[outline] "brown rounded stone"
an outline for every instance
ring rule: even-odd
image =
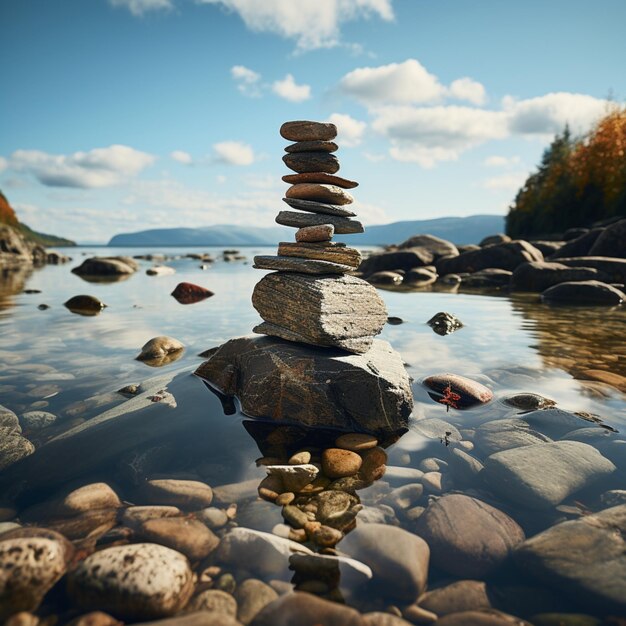
[[[301,183],[291,186],[286,192],[286,197],[289,198],[328,203],[338,205],[343,205],[352,203],[354,199],[349,193],[340,188],[333,185],[309,183]]]
[[[334,226],[331,224],[320,224],[322,225],[317,225],[305,227],[298,229],[295,236],[296,242],[321,242],[330,241],[334,234]]]
[[[323,172],[308,172],[304,173],[283,175],[282,180],[286,183],[290,184],[309,183],[321,183],[334,185],[346,189],[350,189],[358,186],[358,182],[334,175]]]
[[[340,169],[339,161],[335,155],[325,152],[307,152],[303,153],[285,154],[282,158],[283,162],[291,169],[299,173],[308,172],[312,172],[323,171],[332,175]]]
[[[360,473],[363,479],[371,482],[379,479],[384,475],[387,461],[387,454],[381,447],[375,447],[360,453],[363,460]]]
[[[284,122],[280,128],[280,135],[285,139],[296,142],[307,141],[328,141],[334,139],[337,135],[337,128],[335,124],[324,122],[320,122],[303,120]]]
[[[334,152],[338,150],[338,146],[335,142],[315,140],[316,141],[303,141],[297,142],[286,147],[285,151],[289,153],[308,152],[315,151]]]
[[[311,534],[311,538],[313,542],[322,547],[334,547],[343,537],[343,533],[339,530],[328,526],[322,525]]]
[[[363,461],[359,455],[352,451],[338,448],[328,448],[322,452],[322,469],[325,475],[331,478],[338,478],[347,476],[351,476],[357,473],[361,467]]]
[[[348,433],[340,436],[335,440],[335,445],[339,448],[358,452],[370,449],[375,447],[378,445],[378,441],[374,436],[363,433]]]

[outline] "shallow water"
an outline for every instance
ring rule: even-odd
[[[248,261],[224,262],[220,249],[72,249],[73,263],[13,274],[0,281],[0,403],[18,414],[39,408],[59,416],[57,423],[43,430],[27,434],[37,447],[127,401],[116,391],[129,384],[166,375],[157,386],[150,417],[129,425],[128,433],[104,425],[95,441],[90,433],[75,437],[69,460],[66,445],[24,470],[26,476],[14,471],[2,486],[24,506],[40,501],[65,485],[103,479],[118,486],[129,500],[139,475],[201,478],[213,487],[250,480],[253,491],[239,502],[237,524],[269,532],[281,519],[280,507],[255,499],[254,485],[266,475],[254,460],[266,452],[267,432],[239,414],[225,415],[219,401],[191,372],[203,361],[197,354],[236,336],[248,334],[259,319],[250,302],[252,289],[263,273],[250,267],[254,254],[273,254],[269,248],[241,248]],[[550,307],[539,303],[538,296],[430,291],[403,292],[383,291],[389,314],[405,321],[399,325],[387,325],[381,335],[401,353],[411,377],[416,404],[409,432],[387,450],[391,470],[387,477],[358,493],[362,503],[375,506],[389,489],[405,482],[397,468],[417,468],[422,459],[445,455],[445,444],[439,437],[427,438],[418,432],[415,420],[438,417],[462,430],[467,439],[480,423],[502,417],[514,417],[518,414],[500,400],[517,392],[537,393],[555,400],[560,408],[596,415],[622,438],[626,430],[626,397],[616,388],[593,379],[604,370],[626,377],[626,309],[597,307]],[[69,271],[88,255],[137,255],[158,252],[173,256],[210,251],[218,260],[202,271],[200,261],[180,257],[166,262],[177,270],[174,276],[149,277],[144,271],[153,264],[143,260],[139,271],[124,281],[89,283]],[[490,404],[457,412],[431,400],[420,380],[437,372],[457,373],[488,385],[496,396]],[[181,359],[161,368],[152,368],[134,358],[147,340],[160,334],[175,337],[186,346]],[[496,498],[491,501],[511,514],[530,535],[576,513],[527,514]],[[90,317],[70,313],[62,304],[75,294],[95,295],[108,306],[99,315]],[[181,305],[169,293],[182,281],[200,284],[216,295],[196,304]],[[449,336],[437,336],[425,322],[440,310],[452,313],[463,322],[464,327]],[[564,503],[596,510],[599,494],[608,489],[626,488],[612,477]],[[298,433],[294,448],[325,444],[315,433]],[[157,392],[163,387],[174,396],[176,407],[166,406]],[[387,605],[383,591],[373,605]],[[393,522],[410,529],[412,524],[401,518]],[[146,452],[137,471],[137,451]],[[446,578],[436,571],[430,582]],[[26,295],[24,289],[41,291]],[[581,428],[592,424],[581,420]]]

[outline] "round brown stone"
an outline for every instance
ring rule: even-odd
[[[331,184],[346,189],[354,188],[358,186],[358,182],[334,175],[323,172],[308,172],[304,173],[283,175],[282,180],[286,183],[290,184],[311,183]]]
[[[298,229],[296,232],[295,238],[297,242],[321,242],[330,241],[334,234],[334,226],[331,224],[323,224],[321,225],[309,226]]]
[[[351,476],[357,473],[361,467],[362,463],[362,459],[359,455],[352,451],[338,448],[328,448],[322,452],[322,469],[325,475],[331,478],[338,478],[347,476]]]
[[[301,183],[291,186],[286,192],[286,197],[289,198],[329,203],[337,205],[343,205],[353,203],[353,197],[347,192],[340,188],[333,185],[310,183]]]
[[[387,458],[386,452],[381,447],[376,447],[363,451],[361,455],[363,460],[360,472],[360,475],[366,480],[371,482],[380,479],[385,473]]]
[[[308,172],[313,172],[322,171],[331,174],[336,173],[340,168],[339,161],[335,155],[325,152],[317,151],[319,152],[312,152],[285,154],[282,158],[283,162],[291,169],[299,173]]]
[[[374,436],[362,433],[348,433],[338,437],[335,442],[335,445],[340,448],[357,452],[373,448],[378,445],[378,441]]]
[[[280,129],[280,135],[285,139],[296,142],[307,141],[328,141],[334,139],[337,135],[337,126],[331,123],[318,122],[305,120],[298,120],[283,123]]]

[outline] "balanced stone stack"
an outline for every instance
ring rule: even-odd
[[[292,210],[279,211],[276,223],[297,228],[294,242],[280,242],[277,256],[255,256],[255,268],[277,271],[265,276],[255,287],[252,302],[264,321],[253,330],[258,333],[322,347],[335,347],[360,354],[370,350],[374,336],[381,332],[387,318],[386,308],[375,288],[363,280],[348,274],[358,268],[362,258],[359,251],[332,240],[334,234],[363,233],[363,225],[354,218],[356,214],[347,208],[354,200],[346,190],[356,187],[358,183],[335,175],[341,165],[334,153],[339,147],[334,141],[337,131],[335,124],[306,121],[294,121],[283,124],[280,130],[282,138],[295,142],[288,146],[282,161],[296,173],[283,176],[283,180],[290,185],[283,200]]]

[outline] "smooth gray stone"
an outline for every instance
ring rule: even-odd
[[[596,280],[587,280],[578,282],[563,282],[549,288],[542,292],[541,297],[542,301],[558,303],[560,302],[578,305],[600,305],[617,306],[626,300],[626,294],[613,286]]]
[[[283,201],[293,208],[298,209],[312,213],[328,215],[332,215],[346,217],[353,217],[357,215],[354,212],[337,205],[330,204],[307,200],[283,197]]]
[[[274,270],[288,272],[293,272],[317,275],[336,274],[342,274],[353,271],[353,267],[329,261],[304,259],[295,257],[281,256],[260,255],[254,257],[254,268],[259,269]]]
[[[484,454],[489,455],[506,450],[534,444],[552,442],[551,438],[543,434],[532,429],[524,419],[498,419],[484,423],[476,429],[474,442]]]
[[[549,443],[541,443],[503,451],[489,456],[485,461],[481,475],[489,487],[497,494],[520,505],[535,509],[546,509],[557,505],[570,495],[613,473],[616,469],[612,462],[607,459],[597,450],[588,444],[572,441],[560,441]]]
[[[327,215],[301,213],[290,211],[280,211],[275,220],[277,224],[299,228],[316,225],[331,224],[335,227],[335,234],[353,234],[365,232],[363,226],[359,221],[348,219],[344,217]]]

